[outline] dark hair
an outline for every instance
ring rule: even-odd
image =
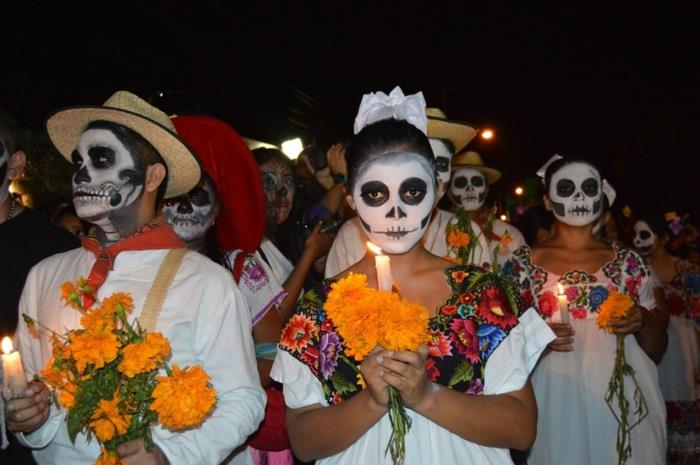
[[[159,163],[163,165],[166,171],[166,174],[158,189],[156,200],[156,205],[163,199],[167,188],[168,174],[168,165],[153,145],[135,131],[125,126],[109,121],[100,120],[92,122],[87,126],[86,130],[91,129],[105,129],[111,131],[124,146],[133,154],[137,154],[135,161],[140,169],[145,170],[149,166]]]
[[[554,223],[554,215],[542,205],[534,205],[526,209],[517,219],[516,226],[523,234],[526,244],[531,246],[537,244],[538,240],[537,232],[541,229],[549,231]]]
[[[352,140],[346,152],[348,167],[348,186],[352,192],[355,181],[359,175],[362,168],[366,163],[382,156],[389,156],[408,152],[415,153],[423,157],[428,164],[436,182],[437,182],[437,173],[435,159],[427,137],[416,127],[404,120],[389,118],[365,126]]]
[[[283,153],[280,150],[272,148],[260,147],[253,150],[252,151],[256,162],[259,167],[268,162],[275,160],[280,162],[288,166],[290,170],[294,170],[293,169],[292,161]]]
[[[555,173],[565,166],[574,163],[584,163],[596,169],[600,175],[601,181],[604,177],[600,168],[590,158],[583,156],[575,156],[573,157],[569,157],[558,159],[547,166],[544,177],[544,194],[549,195],[551,179]]]
[[[23,148],[20,140],[21,130],[12,117],[5,113],[0,111],[0,139],[10,155]]]

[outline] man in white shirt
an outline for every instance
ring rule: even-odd
[[[67,108],[54,114],[47,120],[47,130],[52,141],[61,154],[74,163],[73,196],[77,214],[94,225],[92,236],[83,240],[83,247],[47,258],[35,266],[30,273],[21,298],[19,310],[59,333],[79,327],[80,315],[76,310],[63,306],[60,299],[60,284],[85,277],[100,299],[114,292],[128,292],[133,296],[134,310],[129,318],[139,318],[157,275],[171,252],[185,247],[164,220],[156,215],[156,206],[162,197],[173,197],[186,193],[198,183],[201,173],[198,162],[188,147],[178,136],[167,115],[131,93],[119,90],[103,106]],[[170,341],[172,355],[167,363],[182,366],[199,364],[211,377],[211,383],[217,391],[217,403],[211,414],[199,427],[176,432],[157,426],[152,429],[154,447],[147,452],[142,438],[119,445],[118,452],[126,464],[218,464],[253,433],[262,419],[265,399],[256,368],[250,321],[244,298],[225,270],[200,254],[190,251],[179,254],[181,260],[165,296],[154,327]],[[99,444],[80,433],[73,442],[69,437],[63,408],[48,404],[49,390],[43,382],[33,381],[23,396],[8,402],[7,424],[26,446],[33,448],[38,464],[92,465],[100,454]],[[50,341],[45,332],[34,338],[24,324],[19,324],[17,340],[27,376],[31,377],[44,369],[50,357]],[[240,454],[242,463],[250,463],[250,459]]]

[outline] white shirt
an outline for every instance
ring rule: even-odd
[[[260,385],[255,359],[251,323],[245,300],[225,269],[198,253],[187,252],[165,299],[156,328],[168,338],[173,352],[168,364],[181,366],[199,364],[212,378],[211,382],[217,392],[217,402],[213,413],[200,427],[182,432],[172,432],[159,426],[152,429],[154,443],[160,447],[172,465],[218,464],[256,430],[263,417],[266,396]],[[81,248],[50,257],[37,264],[29,273],[18,309],[60,333],[80,326],[80,312],[63,305],[60,299],[60,284],[88,276],[95,259],[94,254]],[[26,435],[18,435],[21,442],[34,449],[34,456],[39,465],[50,464],[93,465],[100,452],[98,441],[88,442],[86,436],[79,433],[74,444],[69,439],[63,410],[52,406],[49,418],[38,430]],[[167,250],[125,251],[117,255],[112,270],[98,292],[98,300],[116,292],[128,292],[133,296],[134,310],[129,319],[137,318],[159,267]],[[44,368],[51,355],[50,341],[45,334],[37,338],[31,337],[25,324],[20,324],[17,333],[19,349],[28,378]]]

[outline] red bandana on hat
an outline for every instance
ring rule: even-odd
[[[93,253],[97,258],[87,279],[88,285],[94,290],[95,294],[105,281],[109,273],[113,268],[114,261],[119,253],[125,251],[156,250],[167,249],[186,248],[185,244],[177,237],[173,230],[161,216],[156,218],[138,229],[130,235],[107,247],[103,247],[97,239],[91,235],[82,239],[83,248]],[[85,294],[83,305],[88,309],[94,302],[93,298]]]

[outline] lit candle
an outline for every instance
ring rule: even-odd
[[[13,350],[12,342],[9,337],[4,337],[1,344],[1,348],[3,353],[2,357],[3,375],[3,396],[7,399],[21,396],[28,384],[26,379],[19,352]]]
[[[386,291],[392,291],[393,281],[390,265],[390,256],[382,254],[382,249],[368,241],[367,246],[375,255],[375,265],[377,277],[378,289]]]
[[[560,319],[561,323],[570,324],[570,320],[568,306],[568,299],[564,291],[562,284],[558,283],[559,292],[557,297],[558,301],[558,306],[560,314]]]

